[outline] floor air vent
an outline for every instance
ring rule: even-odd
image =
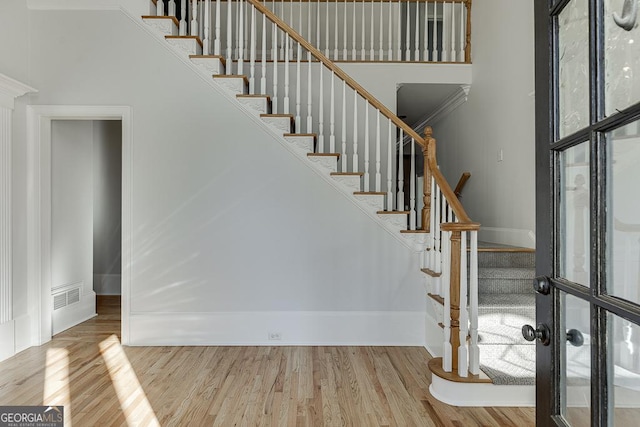
[[[54,290],[53,299],[53,305],[54,310],[58,310],[69,305],[80,302],[81,292],[81,288],[82,284],[78,283],[71,286],[65,287],[63,289],[57,288],[59,289]]]

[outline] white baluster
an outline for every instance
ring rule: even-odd
[[[393,33],[393,24],[392,26],[393,18],[392,20],[393,12],[393,1],[391,0],[389,1],[388,20],[388,53],[387,58],[388,56],[388,61],[392,61],[394,56],[393,55],[393,41],[392,37]]]
[[[365,28],[366,30],[365,10],[366,0],[362,0],[362,9],[361,20],[362,24],[361,33],[361,60],[366,60],[366,50],[365,45],[366,47]]]
[[[406,29],[405,44],[406,42],[405,51],[405,61],[411,61],[411,48],[410,44],[411,36],[411,25],[410,6],[411,6],[409,2],[407,2],[406,11]]]
[[[324,153],[324,94],[323,85],[324,65],[322,61],[319,61],[319,72],[320,76],[319,89],[319,113],[318,111],[319,118],[318,141],[318,153]]]
[[[175,17],[176,15],[176,5],[175,0],[169,0],[168,5],[168,15],[171,16]]]
[[[260,85],[261,89],[261,94],[267,94],[267,80],[266,76],[267,72],[267,67],[266,63],[267,57],[267,30],[266,15],[262,13],[262,38],[261,61],[261,81]]]
[[[398,162],[398,171],[397,176],[398,181],[397,204],[397,210],[401,211],[405,211],[404,185],[404,133],[403,129],[400,129],[399,147]]]
[[[358,112],[358,92],[354,90],[354,120],[353,141],[352,170],[355,172],[359,170],[358,159],[358,117],[359,119]]]
[[[441,60],[444,62],[448,61],[448,51],[447,47],[448,37],[447,29],[446,8],[446,4],[443,0],[442,9],[442,43]]]
[[[215,30],[214,51],[214,55],[220,55],[221,53],[221,0],[216,0],[215,21]]]
[[[289,86],[289,62],[290,54],[289,49],[290,51],[289,35],[285,33],[285,56],[284,54],[285,59],[284,78],[284,95],[283,104],[284,114],[289,114],[290,109]]]
[[[370,147],[369,136],[370,131],[369,128],[369,112],[370,108],[367,100],[365,98],[365,130],[364,141],[365,145],[364,154],[365,159],[364,160],[364,191],[368,193],[370,186],[370,182],[369,165],[370,161],[369,157],[369,145]]]
[[[187,24],[186,20],[187,14],[187,0],[182,0],[181,3],[181,18],[179,24],[179,35],[183,36],[188,34],[187,33]]]
[[[342,108],[341,139],[342,144],[341,165],[341,172],[348,172],[347,163],[347,135],[346,131],[347,127],[346,110],[346,81],[343,80],[342,91]]]
[[[416,200],[416,184],[415,182],[416,178],[415,165],[415,141],[412,137],[411,144],[410,157],[411,155],[410,164],[410,209],[409,222],[410,230],[416,230],[416,212],[415,208]]]
[[[325,56],[329,57],[329,48],[330,44],[329,39],[329,4],[329,0],[325,0],[326,9],[325,20],[325,53],[324,51]]]
[[[429,33],[428,29],[429,17],[428,11],[429,7],[429,3],[425,1],[424,6],[424,44],[423,57],[423,61],[427,61],[429,60],[429,56],[428,39]]]
[[[335,153],[335,92],[335,73],[331,70],[331,76],[330,109],[330,126],[329,149],[329,153]]]
[[[440,188],[436,183],[434,190],[434,198],[435,202],[433,206],[434,218],[434,231],[433,235],[434,241],[434,265],[436,269],[435,272],[442,272],[443,267],[442,262],[442,233],[440,228],[442,216],[441,215],[442,210],[441,201],[441,193]],[[444,278],[441,277],[441,284],[445,284]]]
[[[356,38],[356,9],[357,1],[353,0],[352,0],[353,4],[353,10],[352,31],[352,48],[351,57],[353,61],[357,60],[356,45],[357,45]]]
[[[430,249],[429,251],[429,268],[436,273],[441,272],[441,266],[436,264],[435,257],[436,250],[440,251],[439,245],[436,249],[436,230],[435,226],[436,210],[436,191],[435,180],[432,175],[429,185],[431,186],[430,201],[431,210],[430,215],[430,236],[431,236],[429,244]],[[440,277],[433,281],[432,293],[440,295],[441,294],[440,285]]]
[[[307,38],[311,43],[312,37],[312,28],[311,21],[312,23],[311,14],[311,4],[307,2],[307,23],[308,33]],[[310,62],[312,58],[312,56],[311,52],[307,50],[307,58]],[[318,49],[319,49],[319,45],[317,44],[314,46]]]
[[[455,8],[454,10],[455,3],[451,3],[451,33],[450,50],[451,48],[450,59],[452,61],[456,61],[457,56],[456,51],[456,42],[455,19]]]
[[[243,8],[244,0],[239,0],[239,22],[238,29],[239,33],[238,46],[238,55],[237,74],[242,75],[244,71],[243,69],[244,61],[244,33],[245,35],[244,26],[244,6]]]
[[[321,33],[320,35],[321,21],[320,19],[321,15],[321,6],[322,2],[318,1],[317,3],[316,20],[316,41],[315,45],[319,51],[321,48],[320,42],[321,40]],[[326,56],[326,51],[325,54]]]
[[[277,57],[273,59],[273,91],[272,108],[272,112],[276,114],[280,111],[278,107],[278,59]],[[277,25],[273,22],[272,43],[272,49],[277,55],[278,49],[277,45],[278,35],[278,29]]]
[[[199,35],[198,30],[198,2],[199,1],[195,0],[192,3],[192,14],[190,24],[190,35],[194,36],[198,36]]]
[[[378,32],[379,34],[379,60],[382,61],[384,60],[384,36],[383,38],[384,30],[384,22],[383,17],[384,19],[383,11],[384,7],[384,3],[381,1],[378,6],[379,6],[380,11],[379,16],[379,20],[380,24]]]
[[[372,0],[371,5],[370,27],[370,49],[369,53],[370,57],[370,60],[374,61],[375,59],[375,41],[374,8],[374,3]]]
[[[450,279],[450,243],[449,232],[444,232],[442,236],[443,240],[443,257],[444,261],[442,277],[443,286],[442,287],[444,303],[443,320],[444,329],[443,334],[444,341],[443,344],[443,370],[446,372],[452,372],[452,356],[451,335],[451,307],[449,283]]]
[[[163,0],[158,0],[156,4],[156,15],[159,16],[164,16],[165,14],[165,5]]]
[[[311,56],[309,51],[308,54],[308,65],[307,88],[307,133],[313,133],[312,104],[312,83],[311,85],[312,79],[312,61]]]
[[[387,149],[387,199],[386,197],[387,204],[386,211],[392,211],[394,206],[393,201],[393,155],[394,151],[393,149],[395,146],[393,139],[392,134],[393,123],[391,119],[388,119],[388,126]]]
[[[459,57],[458,62],[465,62],[465,48],[466,38],[465,17],[465,6],[464,2],[459,4],[460,16],[460,23],[459,34],[460,44]]]
[[[225,70],[226,74],[229,75],[232,73],[232,51],[233,53],[232,46],[232,6],[231,1],[228,1],[226,6],[227,10],[227,28],[226,35],[227,33],[226,48],[226,61],[227,59]]]
[[[433,46],[432,61],[437,62],[438,60],[438,40],[437,23],[438,25],[437,16],[437,1],[433,3],[434,10],[433,21],[433,29],[432,27],[433,33]]]
[[[296,108],[295,125],[297,129],[301,125],[301,55],[301,47],[300,43],[297,43],[296,74]]]
[[[462,231],[461,236],[460,261],[460,287],[459,292],[460,296],[459,309],[459,333],[458,362],[458,375],[464,377],[468,377],[468,348],[467,344],[468,324],[467,299],[467,232]]]
[[[283,57],[285,48],[284,44],[286,39],[286,34],[284,31],[280,32],[280,50],[279,57],[281,58]],[[280,17],[284,18],[284,0],[280,2]]]
[[[198,34],[201,40],[204,40],[205,36],[204,31],[204,23],[205,19],[204,12],[204,7],[207,0],[202,0],[197,2],[198,8],[198,16],[200,16],[203,18],[200,18],[199,32]]]
[[[255,72],[256,50],[256,11],[254,6],[250,4],[251,17],[250,30],[250,66],[249,89],[249,94],[256,94],[255,83]]]
[[[401,12],[402,8],[402,4],[399,0],[398,5],[398,9],[397,36],[397,47],[396,56],[397,54],[396,60],[401,61],[402,59],[402,16]]]
[[[344,32],[343,37],[344,35],[343,46],[343,59],[346,60],[348,59],[347,49],[348,43],[348,38],[347,34],[348,30],[347,19],[347,12],[348,8],[347,5],[346,0],[343,3],[343,28]]]
[[[480,371],[479,366],[478,328],[478,238],[477,231],[471,231],[470,240],[470,272],[469,291],[470,329],[469,333],[470,337],[469,360],[469,370],[471,374],[478,375]]]
[[[210,51],[210,6],[211,0],[204,0],[204,26],[203,31],[204,35],[203,46],[203,55],[209,55]]]
[[[332,58],[334,61],[339,59],[339,53],[338,49],[339,45],[339,27],[338,22],[339,24],[338,5],[338,0],[335,0],[334,7],[335,14],[334,23],[334,45],[333,56]]]
[[[375,180],[375,191],[380,193],[381,189],[381,145],[380,122],[380,112],[376,109],[376,134],[375,157],[375,165],[376,169]]]
[[[420,3],[419,2],[415,2],[416,10],[415,15],[415,46],[414,59],[415,61],[419,61],[420,57],[420,39],[419,35],[420,27],[420,22],[419,18],[420,14],[419,11],[419,7]]]

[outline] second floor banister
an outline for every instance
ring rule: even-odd
[[[333,61],[383,61],[471,63],[471,0],[386,0],[351,1],[347,0],[287,1],[263,1],[265,6]],[[203,42],[206,54],[226,54],[227,59],[248,59],[249,27],[240,25],[242,21],[241,16],[249,16],[249,0],[157,0],[158,15],[175,16],[179,21],[180,35],[199,36]],[[284,53],[284,38],[281,34],[275,44],[281,58]],[[276,55],[268,42],[269,59],[273,59]],[[232,52],[224,52],[229,45],[233,46]],[[232,33],[225,32],[232,26],[236,27]],[[261,24],[257,22],[259,34]]]

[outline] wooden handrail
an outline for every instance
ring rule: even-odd
[[[471,221],[459,200],[438,168],[436,158],[436,140],[432,137],[433,131],[431,127],[427,126],[425,129],[426,154],[425,161],[428,163],[431,174],[454,213],[460,223],[475,224]]]
[[[464,0],[466,7],[467,14],[466,23],[465,58],[465,63],[471,64],[471,12],[472,0]]]
[[[459,198],[461,197],[461,193],[464,187],[471,176],[471,172],[464,172],[461,176],[454,190],[454,194]]]
[[[417,143],[424,147],[427,143],[414,130],[392,112],[339,67],[305,39],[291,27],[274,14],[262,3],[258,0],[246,0],[250,3],[259,11],[286,33],[326,66],[377,109],[407,134],[411,136]]]

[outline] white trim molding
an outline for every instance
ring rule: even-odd
[[[15,323],[13,317],[12,245],[12,129],[13,111],[16,98],[31,92],[37,92],[34,88],[0,73],[0,349],[0,361],[15,354]]]
[[[85,106],[39,105],[27,107],[27,185],[29,189],[27,200],[27,254],[29,315],[32,320],[31,335],[31,345],[41,345],[51,339],[52,323],[51,266],[51,190],[50,186],[51,170],[51,120],[121,120],[122,124],[122,312],[122,344],[128,344],[129,336],[128,320],[132,238],[131,233],[132,167],[133,144],[132,109],[128,106]]]
[[[27,0],[27,7],[32,10],[77,10],[81,11],[86,10],[122,10],[124,9],[137,16],[142,15],[150,15],[153,4],[151,0]]]
[[[204,312],[184,313],[174,312],[152,313],[131,313],[130,320],[132,326],[130,344],[137,346],[176,345],[180,346],[207,345],[305,345],[420,346],[425,346],[425,312],[373,311],[369,312],[353,311],[256,311],[254,312]]]
[[[7,108],[13,110],[15,98],[22,96],[28,93],[38,92],[37,90],[27,85],[0,73],[0,107]]]

